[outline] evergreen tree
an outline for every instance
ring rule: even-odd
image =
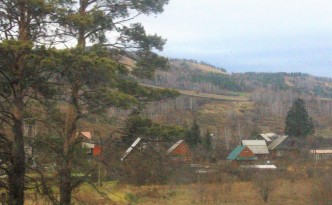
[[[196,121],[195,119],[190,129],[188,130],[187,131],[186,135],[185,140],[188,144],[188,145],[192,147],[196,147],[197,145],[202,143],[201,138],[201,132],[199,126]]]
[[[285,134],[290,135],[288,136],[298,137],[302,138],[312,134],[315,132],[313,121],[311,117],[309,117],[305,104],[304,100],[300,98],[299,98],[294,101],[292,106],[288,112],[287,115],[285,122],[286,125],[285,130]]]
[[[211,134],[209,130],[207,130],[204,136],[203,140],[203,144],[207,152],[211,152],[212,150],[212,138]]]
[[[8,189],[8,204],[24,204],[24,197],[25,179],[26,166],[25,145],[24,126],[28,120],[36,116],[30,116],[32,107],[40,108],[40,106],[32,106],[33,103],[37,104],[43,100],[43,95],[49,92],[45,92],[48,86],[46,82],[50,75],[44,68],[43,63],[43,58],[47,53],[44,48],[38,48],[42,41],[44,46],[53,36],[47,32],[51,30],[49,15],[54,11],[56,6],[53,1],[41,0],[18,0],[1,0],[0,3],[0,131],[8,147],[6,154],[6,160],[1,162],[0,168],[6,171],[8,183],[5,187]]]

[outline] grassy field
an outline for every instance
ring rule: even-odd
[[[101,193],[105,194],[109,199],[103,197],[88,185],[81,187],[79,191],[75,192],[76,204],[101,204],[134,205],[185,205],[198,204],[202,205],[206,204],[217,205],[221,204],[238,205],[246,204],[247,205],[258,205],[262,204],[280,205],[284,204],[291,205],[306,205],[312,204],[311,194],[313,181],[309,179],[300,180],[293,182],[281,179],[277,181],[276,189],[271,194],[268,203],[264,203],[258,192],[252,182],[234,182],[231,184],[200,184],[178,185],[167,185],[159,186],[155,185],[145,186],[114,185],[113,183],[109,184],[104,184],[102,188],[100,188]],[[40,198],[36,201],[32,199],[34,197],[28,197],[28,200],[26,204],[33,204],[37,205],[42,204],[47,204],[47,202]]]

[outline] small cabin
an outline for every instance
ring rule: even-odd
[[[169,148],[167,152],[167,156],[169,156],[172,161],[182,162],[186,162],[191,161],[192,157],[191,151],[190,150],[188,146],[184,140],[179,140],[179,141],[175,143],[172,147]]]
[[[226,159],[229,160],[243,161],[250,160],[257,160],[257,157],[255,155],[247,146],[243,145],[239,145],[230,153]]]

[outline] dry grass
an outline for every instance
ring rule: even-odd
[[[226,191],[228,185],[212,184],[205,184],[199,185],[197,184],[181,186],[170,188],[171,187],[163,188],[158,195],[163,195],[171,190],[175,192],[174,196],[169,198],[162,198],[144,197],[139,200],[137,204],[154,205],[152,204],[167,205],[172,205],[176,204],[179,205],[202,204],[214,204],[216,205],[221,204],[240,205],[244,204],[249,205],[256,205],[265,204],[254,187],[251,182],[235,182],[229,191]],[[266,204],[277,205],[283,204],[292,205],[311,204],[311,181],[299,181],[294,183],[284,180],[279,180],[277,187],[271,195],[268,203]]]
[[[283,179],[279,179],[277,182],[276,188],[270,196],[268,203],[264,203],[252,182],[234,182],[231,184],[224,183],[220,184],[202,184],[176,185],[161,185],[139,186],[141,187],[127,185],[119,186],[109,185],[105,184],[101,189],[111,200],[106,200],[93,190],[86,186],[82,187],[75,195],[81,202],[76,204],[95,204],[140,205],[183,205],[204,204],[217,205],[221,204],[236,205],[240,205],[244,204],[249,205],[261,205],[265,204],[276,205],[284,204],[291,205],[306,205],[312,204],[311,195],[313,180],[311,179],[304,179],[293,182]],[[47,204],[47,202],[40,197],[37,202],[28,197],[26,204],[32,205]]]

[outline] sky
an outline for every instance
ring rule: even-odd
[[[324,77],[332,77],[332,0],[327,0],[170,0],[163,13],[158,15],[143,16],[138,19],[145,27],[148,33],[152,34],[156,33],[168,40],[161,54],[168,57],[194,59],[200,61],[204,61],[225,69],[229,72],[246,72],[250,71],[263,72],[301,72]]]

